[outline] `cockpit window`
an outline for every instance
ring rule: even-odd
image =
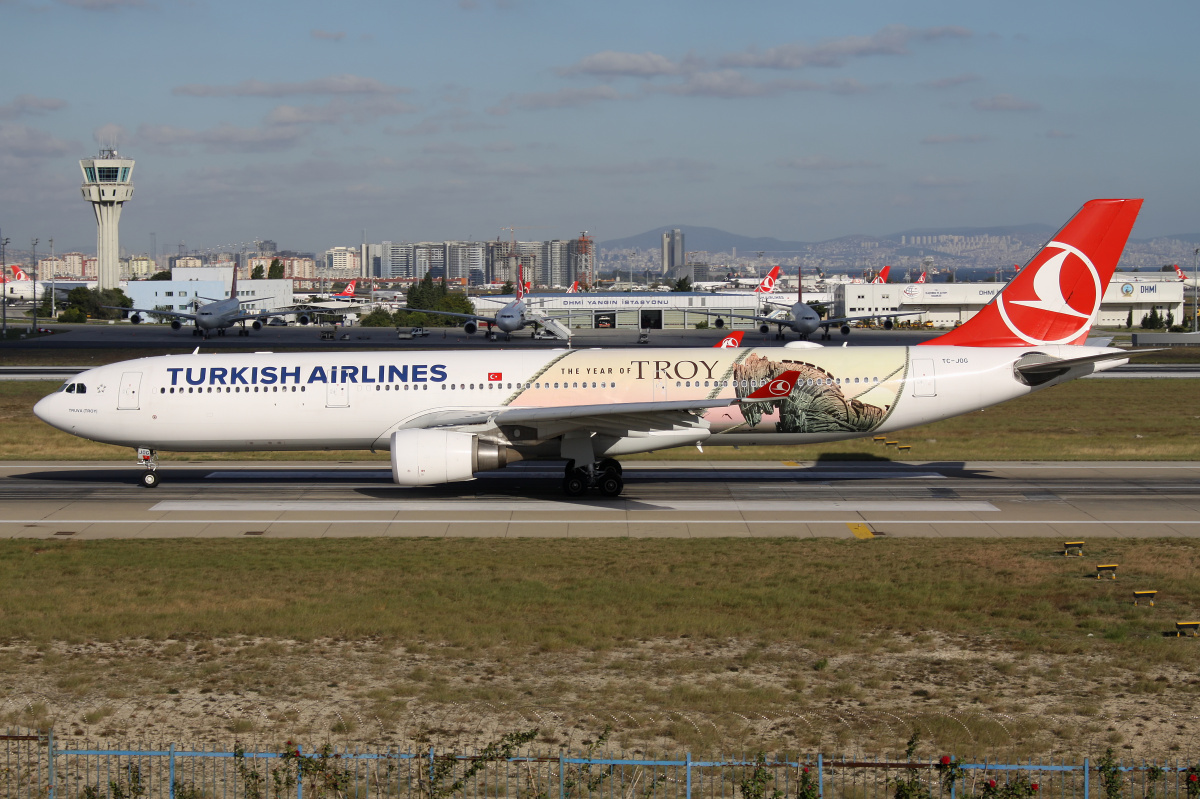
[[[68,393],[75,393],[75,383],[66,383],[61,387],[60,391]]]
[[[83,394],[87,392],[86,385],[81,383],[76,384],[76,389],[75,393],[79,394]]]

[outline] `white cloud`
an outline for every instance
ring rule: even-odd
[[[807,81],[784,80],[765,82],[754,81],[737,70],[717,70],[690,75],[683,83],[654,87],[652,91],[683,96],[719,97],[728,99],[735,98],[774,96],[786,93],[802,91],[816,91],[825,88],[820,84]]]
[[[171,93],[178,96],[217,97],[234,96],[279,97],[302,95],[380,95],[410,93],[410,89],[385,84],[373,78],[342,74],[300,82],[279,82],[273,83],[250,79],[231,86],[199,84],[190,84],[174,88]]]
[[[1042,110],[1038,103],[1019,98],[1011,94],[1004,93],[995,95],[989,98],[980,98],[973,101],[971,105],[975,110],[990,111],[1017,111],[1021,112]]]
[[[928,88],[939,89],[944,89],[966,84],[977,82],[983,79],[980,76],[968,73],[960,75],[926,81],[922,85]]]
[[[554,92],[542,93],[511,94],[502,99],[496,106],[487,109],[487,113],[495,115],[504,115],[513,110],[541,110],[557,108],[573,108],[585,106],[594,102],[615,100],[622,97],[617,90],[607,85],[587,88],[568,88]]]
[[[243,128],[224,123],[208,130],[194,130],[176,126],[143,124],[139,126],[135,139],[136,144],[169,151],[185,146],[197,145],[212,153],[245,152],[271,152],[287,150],[295,146],[303,136],[303,130],[294,126],[275,126],[263,128]]]
[[[680,75],[689,70],[684,64],[675,62],[662,55],[650,52],[640,53],[633,53],[614,51],[604,51],[587,56],[572,66],[559,70],[559,74],[566,76],[581,74],[604,78],[623,77],[651,78],[655,77]]]
[[[946,144],[979,143],[989,140],[987,136],[976,134],[947,134],[945,135],[933,135],[927,136],[921,140],[921,144],[932,145]]]
[[[840,161],[823,157],[812,156],[803,158],[787,159],[779,162],[779,165],[788,168],[807,171],[838,171],[851,169],[874,168],[880,167],[881,163],[864,160]]]
[[[340,98],[336,98],[327,104],[302,106],[284,105],[277,106],[268,113],[265,120],[268,124],[277,125],[300,124],[328,124],[340,122],[347,118],[359,123],[371,121],[382,117],[416,112],[416,108],[410,104],[391,98],[382,98],[359,102],[347,101]]]
[[[0,154],[34,159],[47,158],[58,158],[78,152],[79,144],[57,139],[43,131],[19,124],[0,124]]]
[[[870,36],[850,36],[826,40],[817,44],[794,43],[772,48],[762,52],[752,49],[722,57],[719,64],[730,67],[793,70],[815,67],[841,67],[851,59],[882,55],[906,55],[910,53],[909,46],[914,41],[928,42],[948,38],[970,38],[973,32],[965,28],[952,26],[916,29],[901,25],[890,25]]]
[[[14,99],[11,103],[0,105],[0,119],[13,119],[23,116],[40,115],[52,111],[59,110],[66,107],[67,103],[63,100],[55,98],[44,98],[28,94],[23,94]]]

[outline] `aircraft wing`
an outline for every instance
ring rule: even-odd
[[[749,319],[773,324],[788,323],[792,321],[790,318],[759,315],[754,315],[709,311],[701,309],[691,308],[686,308],[687,313],[692,314],[694,313],[722,318],[730,318]]]
[[[482,322],[493,325],[498,324],[496,317],[492,317],[475,314],[468,314],[436,310],[420,309],[407,309],[413,312],[418,312],[427,314],[431,316],[446,316]]]
[[[736,397],[723,399],[671,401],[553,407],[500,407],[489,409],[460,409],[434,410],[405,422],[399,429],[453,427],[485,424],[500,425],[552,425],[559,431],[582,428],[597,432],[625,434],[632,429],[669,429],[675,425],[692,423],[709,408],[725,407],[738,403]]]
[[[251,321],[259,319],[265,319],[299,313],[295,308],[275,311],[264,311],[261,313],[247,314],[249,313],[241,313],[229,319],[230,324],[245,321]]]
[[[135,308],[129,308],[121,306],[99,306],[103,308],[126,311],[132,313],[139,313],[195,321],[198,315],[187,313],[174,311],[158,310]]]

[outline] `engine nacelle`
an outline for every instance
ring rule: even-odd
[[[464,331],[467,335],[473,335],[478,329],[477,325],[473,322],[468,321],[463,327]]]
[[[471,480],[474,472],[503,468],[509,460],[509,450],[503,446],[479,440],[478,436],[468,433],[436,429],[399,430],[390,435],[391,460],[393,480],[396,484],[406,486],[423,486]]]
[[[252,328],[256,331],[260,331],[263,326],[261,321],[255,320],[252,324]]]
[[[129,315],[129,320],[131,324],[139,324],[143,321],[141,315],[138,313],[134,313]]]
[[[299,324],[303,326],[307,326],[311,321],[310,317],[306,314],[299,315],[297,320]]]
[[[849,335],[851,331],[849,325],[843,325],[840,329],[841,334],[845,336]]]
[[[177,319],[173,319],[170,324],[171,329],[177,331],[181,329],[182,325],[181,321]]]
[[[714,326],[718,329],[723,329],[725,325],[725,322],[723,318],[717,317],[714,322]]]
[[[760,333],[765,335],[769,333],[770,329],[769,325],[765,324],[760,325],[759,330]]]
[[[884,330],[891,331],[894,327],[894,321],[890,318],[884,319],[884,321],[882,326]]]

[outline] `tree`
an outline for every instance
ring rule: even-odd
[[[1133,326],[1132,307],[1128,312],[1125,326],[1131,330]]]
[[[277,258],[272,259],[267,274],[268,279],[276,280],[285,278],[283,263]]]
[[[500,290],[500,294],[504,295],[513,294],[515,291],[515,287],[512,281],[508,279],[503,285]]]
[[[163,270],[155,273],[148,279],[152,281],[168,281],[172,279],[172,274],[170,270]]]
[[[366,327],[388,327],[393,325],[393,317],[388,311],[383,308],[376,308],[360,318],[359,325]]]
[[[690,278],[683,276],[678,279],[673,286],[672,291],[677,292],[692,292],[692,284]]]
[[[250,277],[253,280],[259,280],[264,279],[265,275],[265,268],[260,264],[253,268]]]
[[[69,310],[74,309],[88,317],[100,319],[120,319],[126,312],[103,306],[115,306],[119,308],[132,308],[132,301],[119,289],[108,289],[102,290],[79,287],[68,292],[65,308]]]

